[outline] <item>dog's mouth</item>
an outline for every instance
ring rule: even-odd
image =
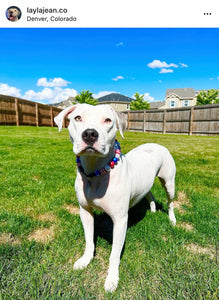
[[[89,155],[102,156],[100,152],[92,146],[90,145],[86,146],[80,153],[79,156],[84,155]]]
[[[86,152],[96,152],[96,150],[93,146],[89,145],[83,150]]]
[[[89,145],[88,146],[84,148],[82,152],[85,154],[94,154],[99,152],[93,147],[94,146]]]

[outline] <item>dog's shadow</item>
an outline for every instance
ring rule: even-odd
[[[96,246],[97,238],[99,237],[105,239],[108,243],[112,244],[113,234],[113,223],[111,219],[106,213],[98,214],[94,213],[94,238],[95,244]],[[147,211],[150,210],[150,205],[147,199],[143,198],[139,203],[129,210],[128,217],[128,228],[129,228],[135,225],[141,221],[145,216]],[[165,213],[165,210],[162,204],[156,202],[156,210],[164,211]]]

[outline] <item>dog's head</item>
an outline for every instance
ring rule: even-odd
[[[65,109],[54,119],[59,128],[60,132],[62,128],[63,120],[66,116],[70,119],[70,122],[68,128],[71,140],[73,144],[73,150],[76,155],[91,155],[106,156],[109,152],[113,145],[118,127],[121,135],[123,138],[123,131],[125,128],[125,119],[123,115],[116,112],[114,110],[111,106],[107,105],[100,105],[94,106],[86,104],[76,104],[76,105],[69,107]]]
[[[10,21],[14,22],[12,21],[17,21],[19,18],[21,14],[21,12],[19,8],[15,7],[9,7],[7,11],[7,17]]]

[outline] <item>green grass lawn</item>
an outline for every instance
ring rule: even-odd
[[[124,141],[118,136],[124,154],[134,147],[146,142],[155,142],[167,147],[173,155],[177,166],[175,208],[177,226],[173,228],[168,219],[165,193],[157,179],[152,191],[155,196],[159,210],[155,213],[150,212],[147,204],[142,203],[130,215],[130,220],[138,212],[142,216],[127,229],[126,241],[120,267],[120,280],[117,290],[111,295],[104,293],[104,282],[106,278],[111,245],[107,240],[107,230],[101,223],[102,215],[96,215],[96,222],[100,232],[102,227],[103,238],[100,233],[97,238],[96,257],[85,270],[73,271],[73,262],[83,254],[85,244],[83,229],[78,213],[78,205],[74,189],[74,182],[76,174],[75,158],[66,128],[59,134],[57,128],[13,127],[0,127],[0,273],[0,299],[201,299],[219,299],[218,284],[219,280],[217,250],[219,224],[218,219],[219,213],[219,137],[208,137],[130,133],[126,132]]]

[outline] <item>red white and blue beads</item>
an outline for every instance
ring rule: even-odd
[[[114,168],[114,167],[118,162],[120,158],[121,152],[121,148],[119,143],[116,139],[115,142],[115,155],[113,159],[104,167],[99,170],[97,170],[89,174],[86,174],[83,167],[82,166],[80,158],[80,156],[77,156],[76,160],[77,166],[80,172],[81,172],[87,176],[88,177],[96,177],[100,176],[105,175],[109,172],[110,172],[110,170]]]

